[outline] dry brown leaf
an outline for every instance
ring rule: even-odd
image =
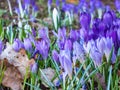
[[[4,86],[9,87],[14,90],[21,90],[18,88],[21,88],[21,84],[23,80],[26,73],[26,68],[27,70],[28,76],[29,78],[30,66],[35,63],[34,59],[29,60],[24,49],[22,49],[18,52],[15,52],[12,47],[9,43],[7,43],[6,48],[1,54],[0,56],[0,60],[6,61],[8,62],[4,64],[6,68],[5,73],[5,74],[4,78],[2,82]]]
[[[21,84],[22,80],[22,77],[18,69],[12,65],[6,60],[3,61],[4,65],[6,65],[6,69],[4,73],[4,77],[2,81],[2,84],[7,87],[9,87],[13,90],[22,90],[22,82]]]

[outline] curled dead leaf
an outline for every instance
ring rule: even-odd
[[[0,62],[2,61],[4,62],[4,66],[6,67],[5,73],[2,83],[4,86],[9,87],[13,90],[21,90],[21,88],[22,84],[21,84],[26,74],[26,69],[27,71],[27,77],[29,77],[30,70],[30,66],[35,63],[34,59],[29,60],[24,49],[22,49],[18,52],[15,52],[12,47],[12,45],[11,45],[8,43],[7,42],[6,49],[1,53],[0,58]]]
[[[4,77],[2,81],[2,85],[7,86],[5,87],[9,87],[13,90],[22,90],[22,82],[21,84],[22,80],[22,77],[18,69],[12,65],[6,60],[5,61],[4,59],[3,64],[6,65],[5,68],[6,66],[6,70],[4,72]]]

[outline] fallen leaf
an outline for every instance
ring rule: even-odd
[[[12,65],[6,60],[4,60],[3,63],[5,65],[6,69],[4,72],[4,77],[2,81],[2,85],[6,86],[4,87],[9,87],[13,90],[22,90],[22,83],[21,83],[23,78],[22,77],[18,69]]]
[[[4,78],[2,82],[4,86],[9,87],[13,90],[22,90],[20,89],[19,89],[24,78],[26,74],[26,69],[27,71],[27,77],[29,77],[30,71],[30,66],[35,63],[34,59],[29,60],[26,54],[26,51],[23,49],[22,48],[19,52],[15,52],[12,47],[12,44],[11,46],[8,42],[6,45],[6,49],[1,53],[0,57],[0,61],[6,61],[8,62],[3,65],[6,67],[5,74]],[[16,88],[18,87],[18,89],[14,89]],[[15,87],[14,85],[15,83]]]

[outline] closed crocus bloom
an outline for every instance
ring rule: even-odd
[[[85,57],[84,56],[85,54],[83,46],[76,41],[73,43],[73,62],[75,66],[76,60],[80,60],[82,63]]]
[[[64,47],[66,39],[66,29],[64,28],[58,30],[57,40],[58,46],[60,49],[64,49]]]
[[[91,49],[90,56],[92,59],[95,65],[96,66],[100,66],[102,63],[102,58],[103,54],[102,54],[98,51],[96,47],[94,47]]]
[[[119,13],[120,11],[120,0],[115,0],[115,4],[116,8],[118,11]]]
[[[38,64],[37,63],[33,63],[35,64],[31,65],[31,71],[32,73],[36,73],[38,69]]]
[[[91,51],[93,46],[94,48],[95,44],[94,40],[89,40],[88,43],[83,45],[85,51],[88,55]]]
[[[113,39],[111,40],[113,41],[115,50],[117,51],[119,47],[118,44],[118,40],[119,40],[117,35],[117,31],[113,30],[115,31],[109,32],[108,31],[109,35],[108,36]]]
[[[71,80],[72,78],[72,64],[70,52],[69,50],[61,50],[60,53],[59,57],[60,63],[62,67],[65,71],[65,74],[66,72]]]
[[[112,38],[107,37],[104,42],[105,42],[105,48],[104,52],[107,59],[108,61],[109,57],[109,56],[113,46],[113,43]]]
[[[25,50],[26,50],[30,51],[32,48],[32,44],[29,38],[25,38],[24,41],[24,46]]]
[[[52,1],[53,0],[48,0],[48,7],[51,7]]]
[[[66,38],[66,29],[64,28],[60,29],[58,31],[58,39],[60,39],[61,41],[61,39],[65,40]]]
[[[37,41],[36,44],[36,49],[40,51],[38,52],[42,55],[43,59],[47,59],[49,50],[50,45],[49,47],[50,44],[44,40],[42,39],[41,41]]]
[[[72,48],[72,41],[69,39],[68,38],[65,42],[64,49],[66,50],[70,50],[71,52]]]
[[[14,50],[18,52],[20,49],[24,47],[23,43],[18,39],[15,39],[13,45],[12,46]]]
[[[89,33],[89,31],[88,31],[83,28],[81,28],[80,31],[80,38],[84,40],[85,42],[87,40]]]
[[[105,44],[104,40],[105,42],[105,38],[103,36],[102,38],[98,38],[96,41],[97,47],[100,53],[103,54],[104,54]]]
[[[73,42],[77,40],[78,40],[79,36],[78,35],[79,33],[75,30],[70,30],[70,38]]]
[[[53,10],[53,12],[52,17],[55,29],[56,30],[58,30],[58,26],[59,18],[59,13],[55,7]]]
[[[1,54],[3,46],[3,44],[1,40],[0,42],[0,54]]]
[[[80,23],[82,28],[88,29],[90,27],[91,17],[88,13],[83,12],[82,14],[81,12],[80,19]]]
[[[110,25],[113,23],[113,18],[111,12],[109,11],[110,12],[105,12],[103,16],[103,20],[105,24],[109,26]]]
[[[58,64],[59,60],[59,55],[57,51],[55,50],[52,51],[52,56],[53,60],[57,62]]]
[[[64,58],[63,60],[64,66],[65,73],[66,71],[70,79],[72,79],[72,62],[65,57]]]

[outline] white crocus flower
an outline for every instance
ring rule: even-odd
[[[59,14],[56,8],[54,8],[53,11],[53,15],[52,16],[55,29],[57,30],[58,28],[59,16]]]

